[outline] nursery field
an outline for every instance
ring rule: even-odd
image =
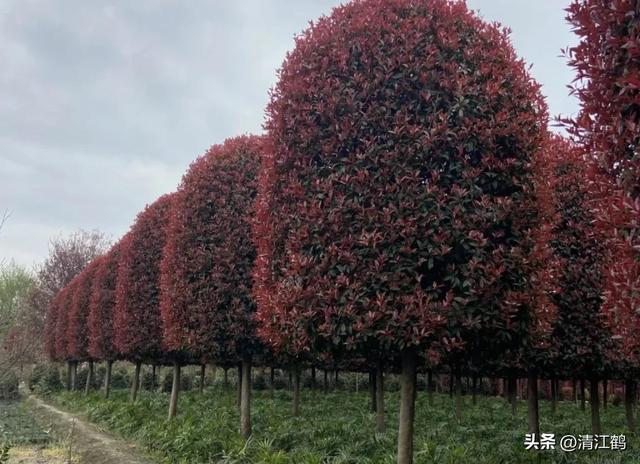
[[[235,389],[216,385],[199,394],[198,390],[181,393],[178,416],[172,422],[165,419],[170,396],[166,393],[142,391],[135,405],[129,402],[129,392],[124,389],[115,390],[107,401],[99,393],[65,392],[51,394],[48,400],[62,409],[79,414],[106,429],[144,445],[160,463],[394,463],[397,436],[399,393],[392,391],[386,393],[387,428],[383,434],[374,434],[374,414],[369,411],[369,398],[367,390],[326,392],[305,389],[302,393],[301,413],[299,417],[291,417],[291,393],[285,389],[276,390],[273,395],[267,390],[253,391],[252,397],[253,434],[247,442],[238,432],[238,412]],[[625,430],[623,407],[611,405],[602,413],[603,434],[626,434],[626,450],[601,449],[566,452],[558,450],[526,450],[524,443],[526,431],[526,405],[520,401],[516,417],[512,416],[511,408],[503,398],[480,396],[475,406],[469,397],[464,398],[461,423],[455,420],[453,399],[446,394],[435,394],[431,406],[425,392],[418,392],[415,437],[415,463],[422,463],[593,463],[640,463],[640,441]],[[558,440],[563,435],[585,435],[590,433],[590,418],[588,410],[582,412],[578,403],[561,401],[553,417],[548,402],[541,401],[541,432],[555,434]]]

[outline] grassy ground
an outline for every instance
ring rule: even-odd
[[[60,393],[50,399],[61,407],[83,415],[106,428],[143,444],[163,463],[202,463],[206,462],[249,463],[394,463],[398,407],[398,393],[387,393],[387,433],[377,435],[373,433],[373,415],[368,412],[368,397],[366,393],[339,392],[326,394],[303,391],[301,417],[293,418],[290,414],[291,393],[279,390],[272,399],[267,390],[253,393],[253,438],[246,443],[238,434],[238,414],[233,390],[226,392],[220,387],[211,387],[202,395],[195,392],[182,393],[179,404],[180,416],[171,423],[166,421],[168,394],[143,392],[135,406],[127,403],[127,391],[115,391],[111,400],[105,400],[97,394],[85,397],[80,393]],[[526,426],[526,405],[520,403],[517,417],[512,417],[510,408],[501,398],[480,397],[477,406],[472,406],[469,398],[465,399],[462,422],[458,423],[453,417],[453,405],[448,395],[436,395],[434,407],[429,407],[425,393],[420,393],[417,400],[416,434],[415,439],[416,463],[592,463],[640,463],[640,441],[625,430],[623,409],[611,406],[602,416],[604,434],[627,434],[627,451],[606,450],[565,452],[559,451],[526,451],[524,445]],[[590,416],[572,402],[561,402],[555,417],[551,417],[549,406],[544,400],[541,404],[541,432],[568,435],[590,434]]]

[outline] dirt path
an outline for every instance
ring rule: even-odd
[[[44,421],[49,422],[61,437],[70,437],[73,454],[79,464],[153,464],[153,461],[140,450],[134,446],[101,430],[93,424],[88,423],[78,416],[60,410],[46,403],[34,396],[29,396],[25,402],[35,414]]]

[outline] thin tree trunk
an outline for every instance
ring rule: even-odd
[[[427,370],[427,383],[428,401],[429,405],[433,406],[434,402],[433,373],[432,369]]]
[[[93,379],[94,375],[94,365],[93,361],[89,361],[87,377],[85,387],[85,393],[84,391],[85,396],[89,394],[89,393],[92,388]]]
[[[337,368],[335,371],[334,388],[334,390],[337,390],[339,387],[339,371]]]
[[[311,389],[314,390],[316,389],[316,371],[315,366],[311,366]]]
[[[152,373],[151,386],[151,390],[154,391],[156,390],[157,382],[156,377],[157,379],[156,372],[156,365],[154,364],[152,364]]]
[[[477,395],[478,379],[475,373],[472,377],[472,403],[474,406],[477,405]]]
[[[375,413],[376,411],[376,385],[375,370],[371,370],[370,372],[369,370],[369,382],[370,404],[370,408],[371,412]]]
[[[462,379],[458,372],[455,376],[455,414],[456,420],[460,423],[462,420]]]
[[[538,399],[538,384],[536,371],[533,369],[529,369],[527,377],[527,394],[528,416],[528,433],[534,433],[536,437],[540,436],[539,414]]]
[[[355,373],[355,393],[358,393],[359,391],[359,374],[360,374],[357,370]]]
[[[141,366],[141,362],[135,362],[135,368],[134,375],[132,379],[132,382],[130,396],[130,401],[134,403],[137,399],[139,389],[140,379]]]
[[[236,404],[239,409],[241,405],[241,394],[242,378],[243,372],[242,367],[242,363],[238,365],[238,369],[237,373],[238,377],[237,381],[236,398]]]
[[[323,373],[324,378],[323,379],[324,383],[323,388],[324,386],[324,393],[328,393],[329,389],[328,372],[325,368],[323,371],[324,375]]]
[[[378,362],[376,365],[375,377],[376,381],[375,389],[376,395],[376,433],[383,433],[385,429],[384,395],[384,373],[382,367],[382,363]]]
[[[224,374],[223,381],[223,387],[225,391],[228,391],[229,382],[228,379],[228,369],[229,368],[225,367],[223,369]]]
[[[600,405],[598,387],[599,389],[598,380],[593,377],[590,381],[590,398],[591,412],[592,432],[594,435],[598,435],[602,433],[602,430],[600,418]]]
[[[516,417],[517,413],[517,379],[514,377],[509,377],[507,383],[508,396],[509,402],[511,406],[512,416]]]
[[[177,411],[177,406],[180,388],[181,367],[179,363],[175,362],[173,366],[173,378],[168,417],[169,421],[170,420],[176,417]]]
[[[72,362],[71,381],[71,391],[75,391],[77,387],[76,382],[77,384],[77,372],[78,364],[77,360]]]
[[[250,355],[244,357],[242,364],[242,374],[241,403],[240,413],[241,423],[240,432],[242,437],[246,439],[250,437],[252,428],[251,423],[251,411],[250,407],[251,395],[251,374],[252,360]]]
[[[104,392],[105,398],[109,398],[110,395],[111,385],[112,368],[113,362],[112,360],[108,360],[107,363],[105,378],[104,383]]]
[[[635,387],[636,385],[634,380],[628,379],[625,382],[625,408],[627,425],[630,431],[634,433],[636,432],[636,425],[634,408],[635,404]]]
[[[551,380],[551,415],[555,415],[557,410],[558,394],[558,388],[557,379],[553,378]]]
[[[581,403],[580,407],[583,412],[586,408],[585,381],[584,379],[580,379],[580,399]]]
[[[291,369],[288,369],[288,390],[290,390],[292,389],[293,381],[293,375]]]
[[[270,367],[270,383],[269,385],[271,398],[272,397],[274,396],[275,382],[275,371],[274,367]]]
[[[577,382],[575,378],[573,379],[572,380],[572,400],[575,404],[577,401]]]
[[[67,361],[67,374],[66,387],[67,391],[71,391],[72,389],[72,361]]]
[[[299,416],[300,410],[300,381],[301,375],[299,366],[295,366],[293,370],[294,371],[293,376],[293,394],[292,411],[292,415],[295,417]]]
[[[203,364],[201,366],[200,379],[199,393],[203,393],[204,389],[205,379],[206,370],[206,366],[207,365]]]
[[[453,371],[449,374],[449,397],[452,398],[453,398],[454,390],[454,384],[455,384],[454,380],[454,376]]]
[[[603,406],[604,410],[607,410],[608,402],[608,381],[607,379],[603,379],[602,383],[603,397]]]
[[[400,380],[400,402],[399,425],[397,457],[397,464],[413,464],[413,436],[415,409],[415,402],[417,355],[415,349],[405,349],[402,354],[402,364]]]

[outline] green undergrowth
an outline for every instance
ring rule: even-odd
[[[238,433],[239,421],[234,392],[211,386],[203,395],[193,391],[181,394],[178,417],[169,423],[166,418],[169,398],[167,394],[142,392],[136,405],[128,403],[128,392],[123,390],[114,391],[111,399],[106,400],[96,393],[86,397],[81,393],[62,392],[49,399],[64,409],[84,415],[89,420],[128,439],[132,439],[143,445],[162,463],[343,463],[394,463],[399,399],[397,393],[386,393],[387,432],[380,434],[373,434],[374,415],[368,411],[368,397],[366,393],[341,392],[329,393],[306,391],[302,392],[302,412],[299,418],[290,415],[291,392],[279,390],[272,398],[267,390],[254,392],[252,399],[253,437],[245,442]],[[524,440],[526,429],[526,404],[520,403],[516,417],[512,417],[510,407],[501,398],[481,397],[474,407],[469,398],[465,398],[462,422],[458,423],[453,415],[453,401],[446,395],[436,395],[434,405],[430,407],[425,393],[419,393],[417,400],[415,431],[415,463],[463,464],[526,463],[640,463],[640,441],[625,430],[623,408],[611,406],[602,413],[603,434],[626,434],[627,451],[606,450],[565,452],[559,451],[525,451]],[[590,415],[571,402],[560,402],[556,416],[551,416],[548,402],[541,401],[541,431],[547,433],[579,435],[590,433]]]

